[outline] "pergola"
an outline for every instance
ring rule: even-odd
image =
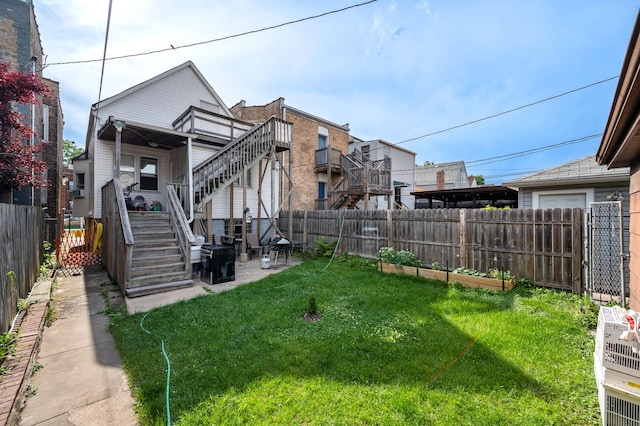
[[[517,207],[518,197],[518,192],[510,188],[501,186],[482,186],[473,188],[464,188],[437,190],[419,191],[410,192],[415,196],[416,203],[420,200],[428,200],[428,208],[433,208],[433,202],[434,200],[443,202],[443,208],[457,208],[462,207],[481,208],[487,205],[502,207],[506,206]]]

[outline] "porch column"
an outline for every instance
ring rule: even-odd
[[[247,166],[244,165],[242,174],[243,192],[243,203],[242,207],[243,211],[242,220],[242,233],[241,252],[239,261],[242,263],[246,263],[248,260],[248,255],[246,249],[246,245],[247,239],[246,235],[247,227],[247,215],[248,211],[247,204]]]
[[[126,124],[124,121],[118,120],[114,120],[114,126],[116,130],[115,143],[115,168],[113,174],[113,178],[118,178],[119,180],[120,174],[121,152],[121,139],[122,131]]]

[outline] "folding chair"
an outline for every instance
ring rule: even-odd
[[[259,241],[258,236],[257,234],[253,233],[248,233],[247,235],[246,233],[247,243],[247,252],[249,256],[250,261],[252,257],[252,253],[257,253],[258,255],[262,252],[262,248],[263,248]]]

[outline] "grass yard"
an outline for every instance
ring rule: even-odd
[[[587,325],[595,326],[596,319],[587,300],[566,293],[519,287],[508,293],[462,288],[420,278],[381,273],[363,259],[338,259],[323,271],[328,259],[316,259],[228,292],[208,295],[148,312],[142,325],[143,315],[112,316],[112,330],[132,384],[142,425],[167,424],[166,395],[167,367],[161,347],[160,336],[171,365],[169,405],[172,424],[184,425],[328,425],[596,425],[600,423],[596,384],[593,375],[594,338],[587,332]],[[313,295],[324,318],[309,323],[302,318]]]

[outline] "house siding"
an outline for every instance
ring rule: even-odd
[[[100,107],[100,122],[104,123],[109,116],[114,116],[120,119],[133,121],[171,129],[173,121],[192,105],[200,105],[202,101],[217,105],[217,101],[191,68],[187,67],[126,96]]]
[[[629,248],[630,258],[629,262],[630,274],[630,307],[636,311],[640,311],[640,161],[636,161],[631,169],[629,193],[630,227],[630,237]]]

